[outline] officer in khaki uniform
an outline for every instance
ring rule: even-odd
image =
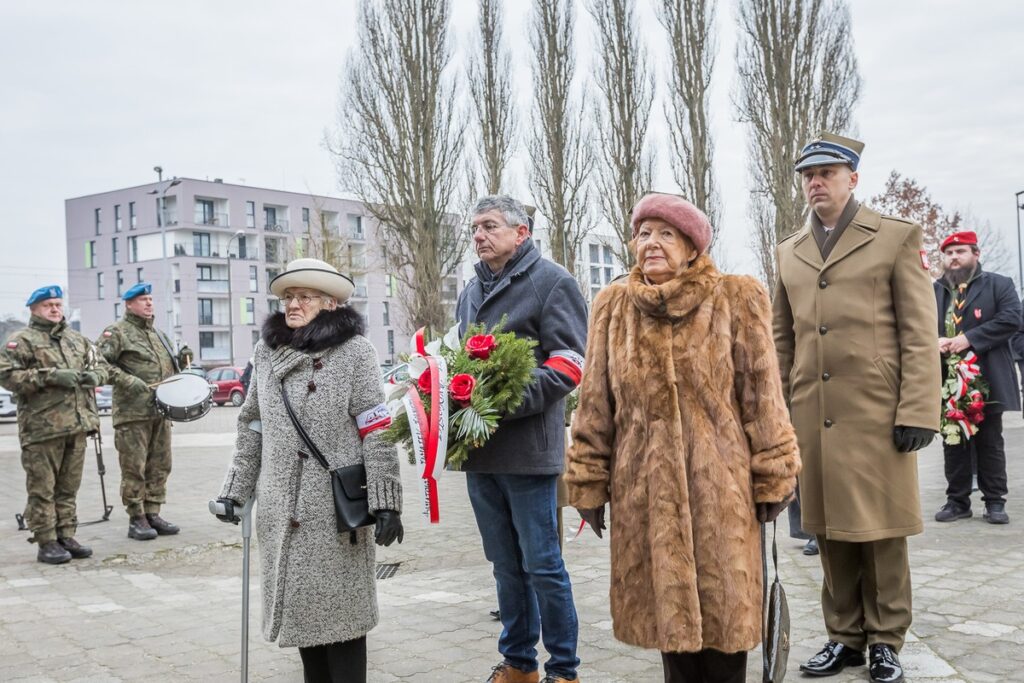
[[[935,338],[936,308],[920,226],[898,218],[883,216],[853,199],[862,143],[826,133],[804,147],[796,165],[811,212],[807,223],[777,246],[778,277],[774,299],[774,334],[786,393],[803,460],[800,482],[803,528],[817,537],[824,574],[821,605],[830,642],[800,669],[808,675],[827,676],[864,663],[864,647],[869,646],[871,680],[888,683],[904,680],[898,654],[912,619],[911,587],[906,537],[923,531],[918,490],[916,451],[930,443],[939,427],[940,370]]]
[[[108,381],[107,367],[89,340],[67,326],[63,313],[63,292],[59,286],[51,285],[34,291],[26,303],[31,313],[30,325],[11,334],[0,353],[0,383],[12,390],[18,397],[18,426],[28,499],[24,515],[38,548],[37,561],[54,564],[91,556],[93,551],[73,539],[77,529],[76,498],[82,480],[86,434],[98,432],[99,425],[94,388]]]
[[[167,337],[155,327],[151,284],[139,283],[123,293],[126,311],[122,320],[105,329],[98,342],[99,350],[110,365],[113,388],[113,421],[121,471],[121,497],[130,518],[128,537],[137,540],[150,540],[159,535],[177,534],[180,529],[159,516],[160,508],[166,501],[166,484],[171,468],[171,424],[155,409],[153,385],[178,372],[177,360]]]

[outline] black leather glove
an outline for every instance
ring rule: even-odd
[[[67,388],[76,388],[79,384],[79,371],[71,369],[56,369],[46,377],[47,384]]]
[[[239,524],[241,520],[239,516],[236,513],[235,508],[240,507],[238,502],[228,498],[218,498],[217,502],[224,506],[225,513],[216,515],[217,518],[224,522],[228,523]]]
[[[791,495],[781,502],[764,503],[756,503],[756,514],[758,522],[763,524],[775,521],[782,511],[786,509],[793,500],[795,496]]]
[[[385,546],[389,546],[397,540],[400,545],[404,537],[404,529],[401,521],[399,512],[392,510],[379,510],[374,513],[376,519],[375,536],[375,540],[378,545]]]
[[[929,429],[903,426],[898,425],[894,427],[893,438],[898,451],[903,453],[917,451],[926,447],[931,443],[937,432]]]
[[[577,508],[577,510],[583,520],[591,527],[598,538],[603,538],[602,530],[606,530],[605,519],[605,505],[598,508],[586,509]]]
[[[99,373],[89,370],[81,372],[79,376],[80,378],[80,383],[83,388],[94,388],[100,385],[101,381]]]

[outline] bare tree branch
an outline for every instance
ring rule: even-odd
[[[487,194],[499,194],[502,190],[504,173],[514,150],[514,141],[517,122],[513,102],[511,79],[511,55],[503,43],[503,28],[502,7],[499,0],[479,0],[477,48],[470,53],[467,78],[478,125],[479,144],[484,184]]]
[[[842,134],[849,129],[861,82],[857,68],[846,0],[739,0],[737,61],[740,85],[735,104],[740,120],[748,124],[753,187],[750,211],[757,231],[754,237],[763,277],[770,283],[775,279],[775,244],[802,224],[806,216],[806,205],[793,164],[802,146],[820,129]]]
[[[534,128],[529,147],[531,185],[540,212],[548,221],[552,259],[576,275],[579,251],[590,227],[588,211],[588,180],[593,164],[593,153],[584,130],[585,110],[583,104],[575,104],[572,90],[575,68],[573,33],[575,21],[572,0],[534,0],[530,40],[533,56],[532,68],[536,101],[534,112]]]
[[[453,313],[441,299],[439,283],[457,269],[468,246],[467,234],[456,217],[463,214],[466,186],[463,151],[466,122],[456,106],[456,91],[446,74],[450,56],[448,41],[449,0],[361,0],[359,15],[359,51],[351,52],[345,65],[339,109],[339,137],[333,149],[341,187],[359,197],[382,228],[384,258],[408,297],[402,299],[411,325],[443,330]]]

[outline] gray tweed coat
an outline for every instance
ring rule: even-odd
[[[306,647],[358,638],[366,634],[378,621],[375,581],[375,551],[372,526],[358,530],[355,546],[347,534],[337,534],[329,474],[313,459],[297,456],[304,448],[286,412],[281,397],[282,383],[304,428],[334,468],[365,461],[370,510],[401,510],[401,487],[396,449],[382,440],[382,431],[372,431],[361,440],[356,418],[384,402],[376,351],[362,333],[360,316],[346,308],[331,313],[324,312],[299,331],[286,329],[281,313],[271,317],[263,327],[263,338],[255,348],[253,380],[239,416],[236,449],[220,495],[242,504],[256,491],[256,529],[260,560],[263,603],[263,635],[268,641],[279,640],[280,647]]]

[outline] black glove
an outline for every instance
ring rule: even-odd
[[[235,507],[239,507],[239,503],[229,498],[218,498],[217,502],[223,505],[225,511],[223,515],[221,514],[216,515],[217,518],[224,522],[228,523],[239,524],[241,520],[235,511]]]
[[[603,538],[602,530],[606,529],[605,522],[605,506],[589,509],[583,509],[577,508],[577,510],[583,520],[591,527],[598,538]]]
[[[780,502],[764,503],[756,503],[756,514],[758,522],[763,524],[767,523],[774,522],[781,512],[787,508],[794,498],[794,494]]]
[[[65,388],[76,388],[79,384],[79,371],[70,369],[57,369],[48,375],[46,380],[49,385],[57,386]]]
[[[100,385],[101,381],[99,373],[89,370],[80,372],[80,383],[83,388],[94,388]]]
[[[374,512],[376,519],[375,536],[375,540],[378,545],[385,546],[390,546],[396,539],[400,545],[404,537],[404,529],[402,525],[399,512],[392,510],[378,510]]]
[[[898,425],[894,427],[893,439],[898,451],[903,453],[917,451],[923,449],[931,443],[937,432],[933,430],[921,428],[902,426]]]

